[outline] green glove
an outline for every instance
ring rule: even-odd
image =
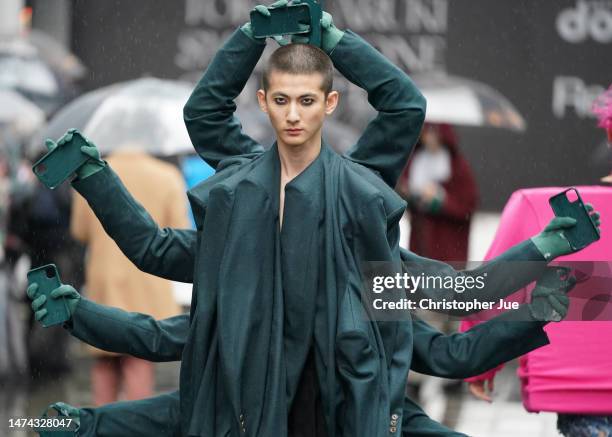
[[[572,248],[564,234],[564,230],[574,227],[576,224],[576,220],[570,217],[554,217],[541,233],[531,238],[531,240],[546,260],[551,260],[560,256],[570,254],[576,252]],[[593,211],[593,206],[587,203],[585,206],[598,229],[600,225],[600,214]]]
[[[71,318],[74,313],[81,297],[79,293],[71,286],[66,284],[64,284],[53,290],[50,294],[51,299],[65,298]],[[47,315],[47,310],[45,307],[47,300],[47,296],[43,295],[37,296],[38,284],[33,283],[27,289],[27,296],[33,301],[31,307],[35,314],[35,318],[38,322]]]
[[[288,4],[288,0],[279,0],[269,6],[259,5],[255,6],[254,10],[267,17],[271,16],[270,15],[269,8],[273,8],[286,7]],[[241,26],[241,30],[250,38],[256,41],[264,41],[266,38],[256,38],[253,34],[252,27],[250,21]]]
[[[569,275],[570,269],[563,267],[548,267],[546,271],[538,281],[531,295],[531,300],[528,306],[531,316],[538,321],[561,321],[567,314],[569,303],[569,299],[566,294],[576,285],[576,277]]]
[[[322,30],[321,40],[322,48],[329,56],[343,36],[345,32],[340,30],[334,25],[332,16],[327,12],[323,11],[320,23]],[[308,43],[308,37],[300,35],[294,35],[291,39],[290,43]],[[283,39],[274,38],[280,45],[284,45],[290,42]],[[297,0],[293,3],[299,3],[299,0]]]
[[[75,437],[80,427],[80,409],[70,405],[63,402],[57,402],[48,406],[45,412],[45,414],[48,410],[52,409],[56,410],[58,414],[58,417],[67,417],[72,419],[74,425],[71,424],[70,429],[74,431]],[[52,436],[56,434],[56,432],[41,432],[40,436]]]
[[[89,157],[85,164],[78,168],[76,172],[78,178],[83,179],[96,173],[104,168],[106,164],[101,158],[98,150],[94,144],[91,141],[87,140],[88,146],[82,146],[80,151]],[[71,140],[74,133],[79,131],[76,129],[69,129],[57,143],[50,139],[46,139],[45,144],[49,151],[53,151],[56,147],[60,147]]]
[[[331,53],[335,48],[344,35],[345,32],[340,30],[334,25],[332,15],[324,11],[322,17],[321,21],[322,33],[322,48],[327,54],[331,54]]]

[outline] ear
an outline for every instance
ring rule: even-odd
[[[327,95],[326,100],[326,106],[325,111],[326,115],[330,115],[333,113],[337,106],[339,101],[339,93],[336,91],[332,91]]]
[[[263,112],[268,113],[268,109],[266,99],[266,94],[265,90],[261,89],[259,89],[256,94],[257,94],[258,103],[260,107]]]

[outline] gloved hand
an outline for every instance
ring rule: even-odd
[[[270,13],[269,8],[276,8],[285,7],[289,4],[288,0],[279,0],[269,5],[271,6],[259,5],[255,6],[254,10],[263,15],[269,17]],[[261,41],[266,39],[264,38],[258,38],[254,37],[253,32],[250,21],[241,26],[241,30],[250,38],[256,41]]]
[[[83,179],[103,169],[107,165],[101,158],[98,150],[94,144],[91,141],[87,140],[88,146],[82,146],[80,151],[89,157],[85,164],[78,168],[76,172],[78,178]],[[50,139],[45,140],[45,144],[49,151],[62,146],[71,140],[75,132],[78,132],[77,129],[69,129],[57,143]]]
[[[50,294],[51,299],[65,298],[70,315],[72,317],[81,298],[80,294],[71,286],[66,284],[64,284],[53,290]],[[33,301],[31,307],[35,314],[35,318],[38,322],[47,315],[47,310],[45,307],[47,300],[47,296],[43,295],[37,296],[38,284],[34,284],[28,285],[27,292],[28,297]]]
[[[323,11],[320,23],[322,29],[321,38],[321,47],[329,56],[343,36],[345,32],[340,30],[334,25],[332,16],[327,12]],[[275,39],[280,45],[284,45],[290,42],[293,43],[308,43],[308,37],[299,34],[292,36],[291,41],[280,39],[275,37]],[[299,3],[301,0],[294,0],[293,4]]]
[[[576,224],[576,220],[570,217],[554,217],[541,233],[531,238],[532,241],[546,260],[551,260],[557,257],[575,252],[572,248],[564,234],[564,230],[574,227]],[[592,205],[587,203],[585,206],[598,229],[600,225],[600,214],[594,211]]]
[[[533,319],[539,321],[561,321],[567,314],[569,303],[569,298],[566,294],[576,285],[576,278],[570,274],[570,269],[565,267],[547,267],[546,271],[540,279],[536,282],[536,286],[531,294],[531,300],[528,306],[529,311]]]
[[[331,53],[342,38],[345,32],[339,29],[334,25],[332,15],[324,11],[323,12],[321,21],[322,33],[322,48],[327,54],[331,54]]]
[[[74,432],[75,437],[80,427],[80,409],[66,403],[62,402],[57,402],[52,404],[47,407],[46,411],[53,409],[57,411],[59,417],[68,417],[72,419],[73,423],[70,427]],[[47,433],[41,433],[41,436],[45,436],[47,435],[51,436],[55,435],[55,432],[51,432]]]

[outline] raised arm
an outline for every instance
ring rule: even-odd
[[[424,121],[426,104],[425,99],[409,77],[364,40],[348,29],[330,53],[331,58],[335,66],[347,79],[367,92],[369,102],[379,114],[368,125],[363,134],[347,155],[351,159],[377,172],[389,186],[394,187],[413,147],[419,136]]]
[[[240,122],[234,115],[236,108],[235,100],[244,88],[265,47],[265,40],[257,40],[247,35],[243,29],[237,29],[214,57],[184,107],[184,120],[192,142],[196,151],[209,165],[216,169],[220,161],[231,156],[263,152],[263,148],[254,140],[243,132]]]

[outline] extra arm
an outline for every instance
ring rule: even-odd
[[[65,326],[73,336],[88,344],[106,351],[130,355],[154,362],[180,361],[189,330],[190,323],[188,314],[180,315],[158,321],[147,315],[138,313],[128,312],[117,308],[101,305],[81,297],[71,320]]]
[[[529,322],[516,320],[529,320],[527,308],[523,306],[518,309],[504,313],[486,322],[480,324],[467,332],[445,335],[435,329],[424,321],[418,320],[413,321],[414,344],[411,370],[430,375],[447,378],[463,378],[475,376],[542,346],[549,343],[548,338],[543,329],[545,322]]]
[[[530,239],[516,245],[497,257],[476,268],[468,270],[457,270],[447,263],[421,257],[400,247],[400,252],[404,270],[407,274],[422,274],[426,277],[432,277],[451,278],[456,284],[459,277],[472,278],[480,277],[484,278],[484,288],[466,287],[461,293],[452,288],[428,287],[421,287],[411,295],[411,299],[430,299],[438,301],[443,299],[461,301],[470,301],[476,299],[480,301],[495,301],[506,297],[518,291],[530,283],[538,279],[545,271],[547,262]],[[480,311],[450,310],[439,311],[456,316],[464,316]]]
[[[193,271],[197,239],[195,230],[184,229],[160,228],[144,208],[131,195],[110,167],[106,167],[91,176],[73,182],[73,186],[87,201],[107,233],[117,244],[123,253],[142,271],[167,279],[183,282],[193,282]]]
[[[265,47],[265,41],[256,41],[248,37],[241,29],[235,31],[229,39],[217,53],[191,95],[184,108],[184,119],[190,138],[198,154],[210,165],[216,169],[219,162],[228,157],[262,152],[263,148],[254,140],[242,132],[241,124],[234,114],[236,107],[235,100],[244,88]]]
[[[349,158],[377,172],[389,186],[394,187],[411,151],[419,136],[424,121],[426,104],[425,99],[409,77],[363,39],[350,31],[346,31],[330,56],[335,66],[347,79],[367,92],[369,102],[379,113],[369,124],[363,134],[348,154]]]

